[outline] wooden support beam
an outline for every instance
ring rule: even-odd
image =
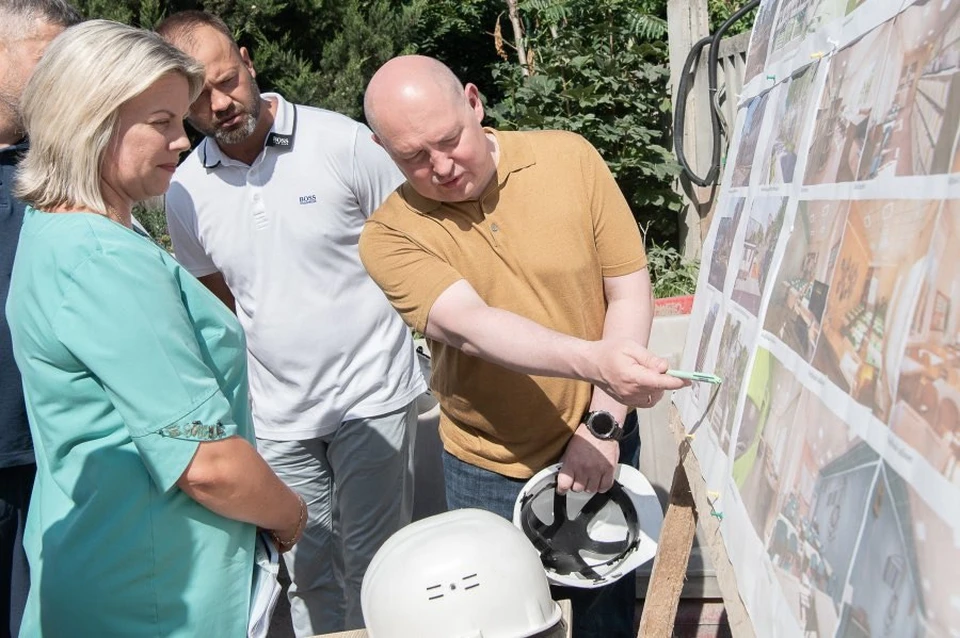
[[[638,636],[644,638],[672,638],[678,605],[697,525],[697,512],[682,460],[686,453],[681,443],[681,461],[677,466],[674,473],[668,507],[661,530],[658,549],[653,568],[649,587],[644,602]]]
[[[673,108],[687,108],[684,131],[674,131],[674,135],[682,134],[684,139],[684,153],[688,161],[699,175],[705,174],[710,163],[711,147],[711,125],[707,84],[707,55],[701,55],[697,75],[686,105],[677,105],[676,96],[686,57],[696,42],[709,34],[709,18],[707,0],[668,0],[667,5],[671,95],[673,99]],[[691,259],[700,259],[702,238],[702,218],[709,214],[713,200],[712,189],[700,189],[688,184],[678,183],[677,191],[686,195],[685,204],[680,214],[681,242],[684,256]]]
[[[736,576],[721,534],[721,518],[709,514],[713,509],[699,461],[693,452],[676,408],[671,406],[670,426],[679,442],[680,448],[680,459],[679,463],[688,479],[689,491],[695,506],[702,515],[699,521],[702,532],[701,539],[707,547],[716,575],[732,635],[738,638],[755,638],[755,633],[748,613],[739,592]]]

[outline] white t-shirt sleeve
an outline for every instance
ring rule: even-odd
[[[355,192],[364,216],[369,217],[405,179],[400,171],[381,146],[373,142],[371,130],[362,124],[357,127],[353,157],[353,177]]]
[[[165,210],[169,234],[173,245],[175,257],[191,274],[197,278],[216,273],[218,269],[200,242],[196,214],[191,197],[181,184],[173,182],[165,198]]]

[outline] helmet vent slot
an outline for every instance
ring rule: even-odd
[[[474,588],[479,587],[480,583],[478,579],[478,575],[475,573],[462,577],[462,581],[465,581],[464,589],[468,590]]]
[[[435,600],[443,597],[442,586],[441,584],[426,587],[426,591],[428,595],[428,600]]]

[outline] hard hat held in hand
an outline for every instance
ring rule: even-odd
[[[408,525],[391,536],[374,556],[361,583],[361,606],[368,635],[372,638],[515,638],[541,636],[565,635],[559,605],[551,599],[548,583],[536,551],[522,533],[508,521],[492,513],[474,509],[462,509],[436,515]]]
[[[539,472],[526,483],[515,504],[513,520],[537,549],[548,579],[553,584],[585,588],[596,588],[615,582],[655,556],[663,515],[659,501],[649,481],[635,467],[619,464],[614,484],[606,493],[568,492],[564,495],[557,494],[556,487],[560,464],[555,464]]]

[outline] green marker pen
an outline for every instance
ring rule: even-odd
[[[722,379],[716,375],[700,372],[690,372],[670,369],[666,373],[666,374],[677,378],[694,381],[704,382],[717,385],[722,384]]]

